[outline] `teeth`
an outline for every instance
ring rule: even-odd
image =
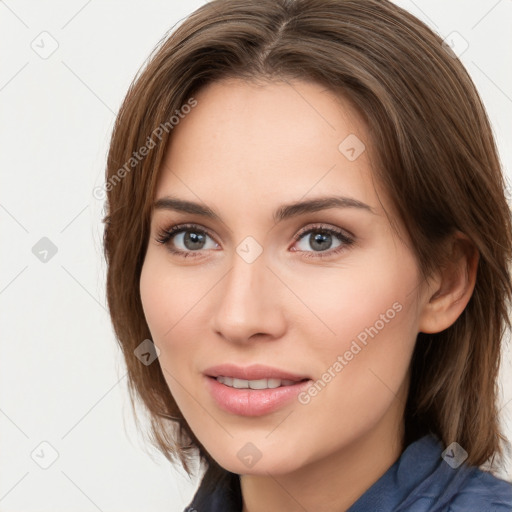
[[[232,385],[232,387],[239,389],[249,388],[249,381],[241,379],[233,378]]]
[[[238,389],[254,389],[258,390],[265,389],[271,389],[276,388],[282,386],[287,386],[295,384],[295,381],[289,380],[285,380],[270,378],[271,379],[248,380],[222,376],[219,376],[215,378],[219,382],[230,387]]]

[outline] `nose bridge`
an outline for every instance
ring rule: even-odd
[[[231,268],[223,280],[223,284],[220,288],[220,296],[215,310],[214,327],[216,331],[231,341],[243,341],[257,333],[277,336],[283,327],[282,312],[277,303],[277,297],[275,293],[275,277],[267,266],[269,262],[263,249],[254,239],[246,238],[237,247],[232,259]]]

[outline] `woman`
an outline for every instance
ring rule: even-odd
[[[501,347],[511,293],[511,218],[496,148],[485,110],[465,69],[444,42],[416,18],[387,1],[299,0],[213,0],[193,13],[161,46],[129,90],[116,121],[107,163],[107,210],[104,243],[108,268],[107,293],[112,321],[127,363],[133,399],[139,398],[151,415],[153,441],[171,461],[179,460],[188,472],[197,453],[206,471],[188,510],[254,512],[273,510],[358,511],[511,511],[512,485],[478,466],[501,459],[505,437],[499,428],[496,389]]]

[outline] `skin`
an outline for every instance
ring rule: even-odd
[[[140,289],[146,320],[160,353],[158,360],[170,390],[194,434],[222,467],[240,475],[245,512],[312,510],[321,512],[346,510],[397,460],[403,449],[403,415],[409,380],[409,366],[418,332],[439,332],[453,323],[465,307],[474,288],[477,254],[462,233],[447,244],[452,262],[427,281],[423,281],[402,224],[393,232],[385,212],[395,218],[394,207],[373,180],[371,145],[364,122],[348,102],[317,84],[303,81],[249,83],[234,79],[213,83],[195,95],[198,105],[175,127],[157,185],[155,199],[170,195],[207,205],[221,217],[220,222],[194,214],[165,210],[153,211],[150,239],[141,274]],[[375,324],[397,302],[402,308],[322,390],[305,405],[295,400],[277,411],[258,417],[242,417],[220,409],[205,387],[204,369],[229,361],[242,366],[259,363],[320,379],[362,330]],[[374,212],[356,208],[331,208],[274,222],[271,214],[282,204],[336,194],[354,198],[370,206]],[[174,236],[175,249],[195,254],[184,259],[156,241],[160,231],[180,223],[193,223],[210,232],[203,250],[184,245],[183,234]],[[332,254],[342,243],[335,234],[323,251],[314,251],[314,232],[295,242],[294,235],[320,224],[327,228],[338,228],[353,236],[354,242],[337,254]],[[352,162],[337,148],[348,134],[355,134],[367,148]],[[236,248],[248,236],[255,238],[263,252],[250,264],[236,253]],[[250,441],[262,456],[250,469],[236,453]]]

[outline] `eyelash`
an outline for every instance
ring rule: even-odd
[[[299,231],[294,237],[295,242],[299,241],[307,235],[313,233],[331,234],[337,236],[343,244],[338,247],[329,251],[296,251],[306,253],[301,257],[308,258],[323,258],[335,256],[354,244],[354,238],[348,236],[341,230],[320,224],[310,227],[306,230]],[[155,240],[160,244],[164,245],[173,254],[183,257],[199,257],[199,251],[187,251],[177,250],[171,247],[169,243],[172,237],[182,232],[191,231],[209,236],[210,238],[214,239],[212,235],[208,231],[196,224],[179,224],[159,231]]]

